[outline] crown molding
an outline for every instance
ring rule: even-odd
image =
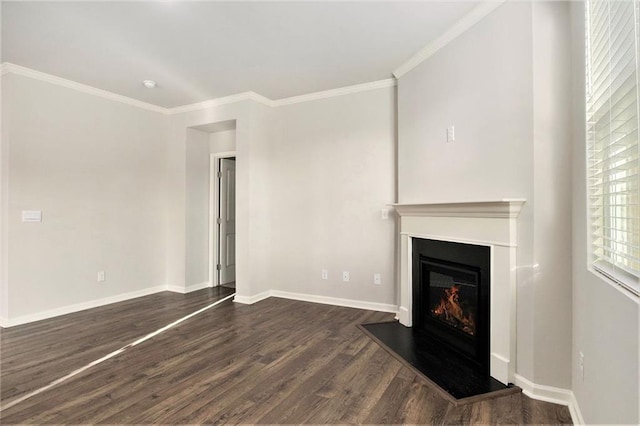
[[[253,91],[249,91],[196,103],[170,108],[166,108],[144,102],[90,86],[14,64],[5,62],[0,65],[0,75],[11,73],[43,81],[107,99],[167,115],[171,115],[194,111],[250,100],[269,107],[276,107],[335,97],[350,94],[383,88],[394,87],[397,83],[395,77],[376,81],[317,92],[276,100],[272,100]]]
[[[445,32],[427,45],[394,71],[393,75],[398,79],[413,69],[421,63],[436,53],[489,14],[503,4],[507,0],[485,0],[470,11]]]
[[[164,114],[168,114],[168,109],[107,91],[52,75],[14,64],[5,62],[1,67],[2,69],[0,74],[3,75],[10,73],[27,77],[46,82],[103,98],[126,104],[147,110]]]
[[[269,107],[278,107],[327,98],[366,91],[396,86],[396,78],[387,79],[317,92],[286,98],[276,100],[272,100],[255,92],[250,91],[197,103],[171,108],[168,111],[169,114],[176,114],[195,111],[199,110],[247,100],[251,100]]]
[[[272,101],[274,107],[289,105],[310,101],[356,93],[366,91],[396,86],[396,78],[390,78],[372,82],[360,84],[322,91]]]
[[[236,94],[192,104],[189,104],[177,107],[170,108],[167,110],[170,115],[201,110],[204,109],[243,101],[250,100],[269,106],[273,106],[273,101],[263,96],[251,91]]]

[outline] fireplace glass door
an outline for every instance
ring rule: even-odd
[[[417,329],[476,363],[480,372],[489,373],[489,247],[424,239],[413,239],[413,326]]]
[[[452,266],[446,266],[426,261],[425,265],[428,269],[427,279],[428,293],[428,315],[434,320],[451,328],[457,332],[461,332],[472,337],[476,334],[476,325],[478,306],[478,272]]]

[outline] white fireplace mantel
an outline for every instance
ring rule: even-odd
[[[421,238],[486,246],[490,247],[490,375],[505,384],[515,381],[516,338],[516,300],[517,218],[526,200],[518,198],[486,201],[410,204],[391,204],[400,217],[401,256],[400,261],[400,304],[398,310],[398,319],[404,325],[410,327],[412,322],[412,239]]]
[[[396,210],[400,216],[419,216],[442,217],[473,217],[496,218],[516,218],[519,214],[522,206],[526,200],[524,199],[505,199],[494,201],[481,201],[446,203],[412,204],[389,204]]]

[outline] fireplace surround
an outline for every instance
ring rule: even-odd
[[[392,205],[400,217],[400,275],[398,319],[405,326],[412,327],[416,318],[414,308],[413,288],[415,267],[413,261],[414,241],[419,239],[472,245],[483,247],[489,252],[489,292],[488,347],[484,349],[483,355],[488,361],[488,371],[491,376],[505,384],[513,383],[515,378],[516,340],[516,277],[517,255],[517,219],[525,199],[505,199],[496,201],[485,201],[419,204],[396,204]],[[464,282],[464,277],[469,275],[459,277]]]
[[[479,372],[489,375],[489,328],[490,254],[489,247],[484,246],[418,238],[412,238],[412,285],[413,327],[426,334],[467,358],[474,364]]]

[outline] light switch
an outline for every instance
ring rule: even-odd
[[[453,125],[447,128],[447,142],[454,142],[455,140],[455,130]]]
[[[22,211],[22,221],[25,222],[42,222],[42,212],[40,211]]]

